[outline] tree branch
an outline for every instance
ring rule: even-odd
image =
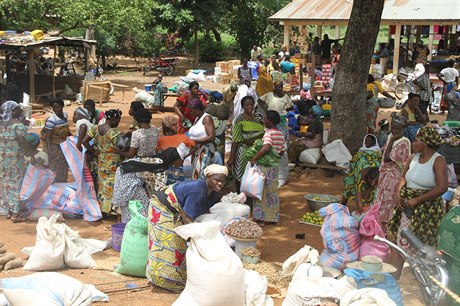
[[[78,20],[74,25],[64,29],[60,30],[59,33],[61,34],[65,32],[79,28],[85,27],[85,25],[81,23]]]

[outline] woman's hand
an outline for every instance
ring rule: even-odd
[[[407,206],[411,208],[413,208],[417,205],[419,204],[417,199],[415,198],[413,198],[407,201],[406,202]]]
[[[230,157],[227,162],[228,167],[232,167],[234,163],[234,159],[231,157]]]
[[[400,195],[400,190],[397,190],[396,193],[396,200],[395,198],[396,202],[396,205],[399,210],[403,210],[402,199]]]
[[[90,152],[96,156],[99,156],[101,152],[99,150],[95,149],[91,149]]]
[[[257,163],[257,159],[253,158],[251,160],[251,166],[253,166]]]

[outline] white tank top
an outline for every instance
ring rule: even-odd
[[[209,114],[205,113],[199,118],[197,118],[196,117],[195,122],[189,130],[189,138],[193,140],[198,140],[207,136],[206,130],[204,124],[203,125],[203,120],[206,116],[210,116]]]
[[[408,170],[405,176],[405,179],[407,183],[407,187],[415,189],[428,190],[434,188],[436,185],[434,169],[434,163],[437,157],[442,155],[435,152],[432,157],[428,161],[423,164],[419,162],[420,153],[416,153],[413,158],[411,162]]]

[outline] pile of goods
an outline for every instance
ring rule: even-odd
[[[0,242],[0,271],[4,270],[6,271],[21,267],[25,264],[24,263],[22,259],[18,258],[15,257],[17,256],[13,253],[7,252],[6,247],[5,247],[3,242]]]
[[[225,230],[225,234],[236,238],[249,239],[258,239],[262,236],[263,232],[261,227],[255,222],[247,219],[236,221],[228,225]]]
[[[247,256],[256,257],[261,255],[260,251],[254,247],[248,247],[243,249],[242,248],[241,253],[242,255]]]
[[[324,221],[324,218],[320,216],[319,211],[315,211],[313,212],[306,212],[302,217],[300,221],[311,224],[316,225],[322,225]]]

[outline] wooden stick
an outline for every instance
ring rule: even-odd
[[[435,278],[433,276],[429,275],[430,280],[443,290],[453,299],[458,303],[460,303],[460,297],[449,289],[442,284]]]

